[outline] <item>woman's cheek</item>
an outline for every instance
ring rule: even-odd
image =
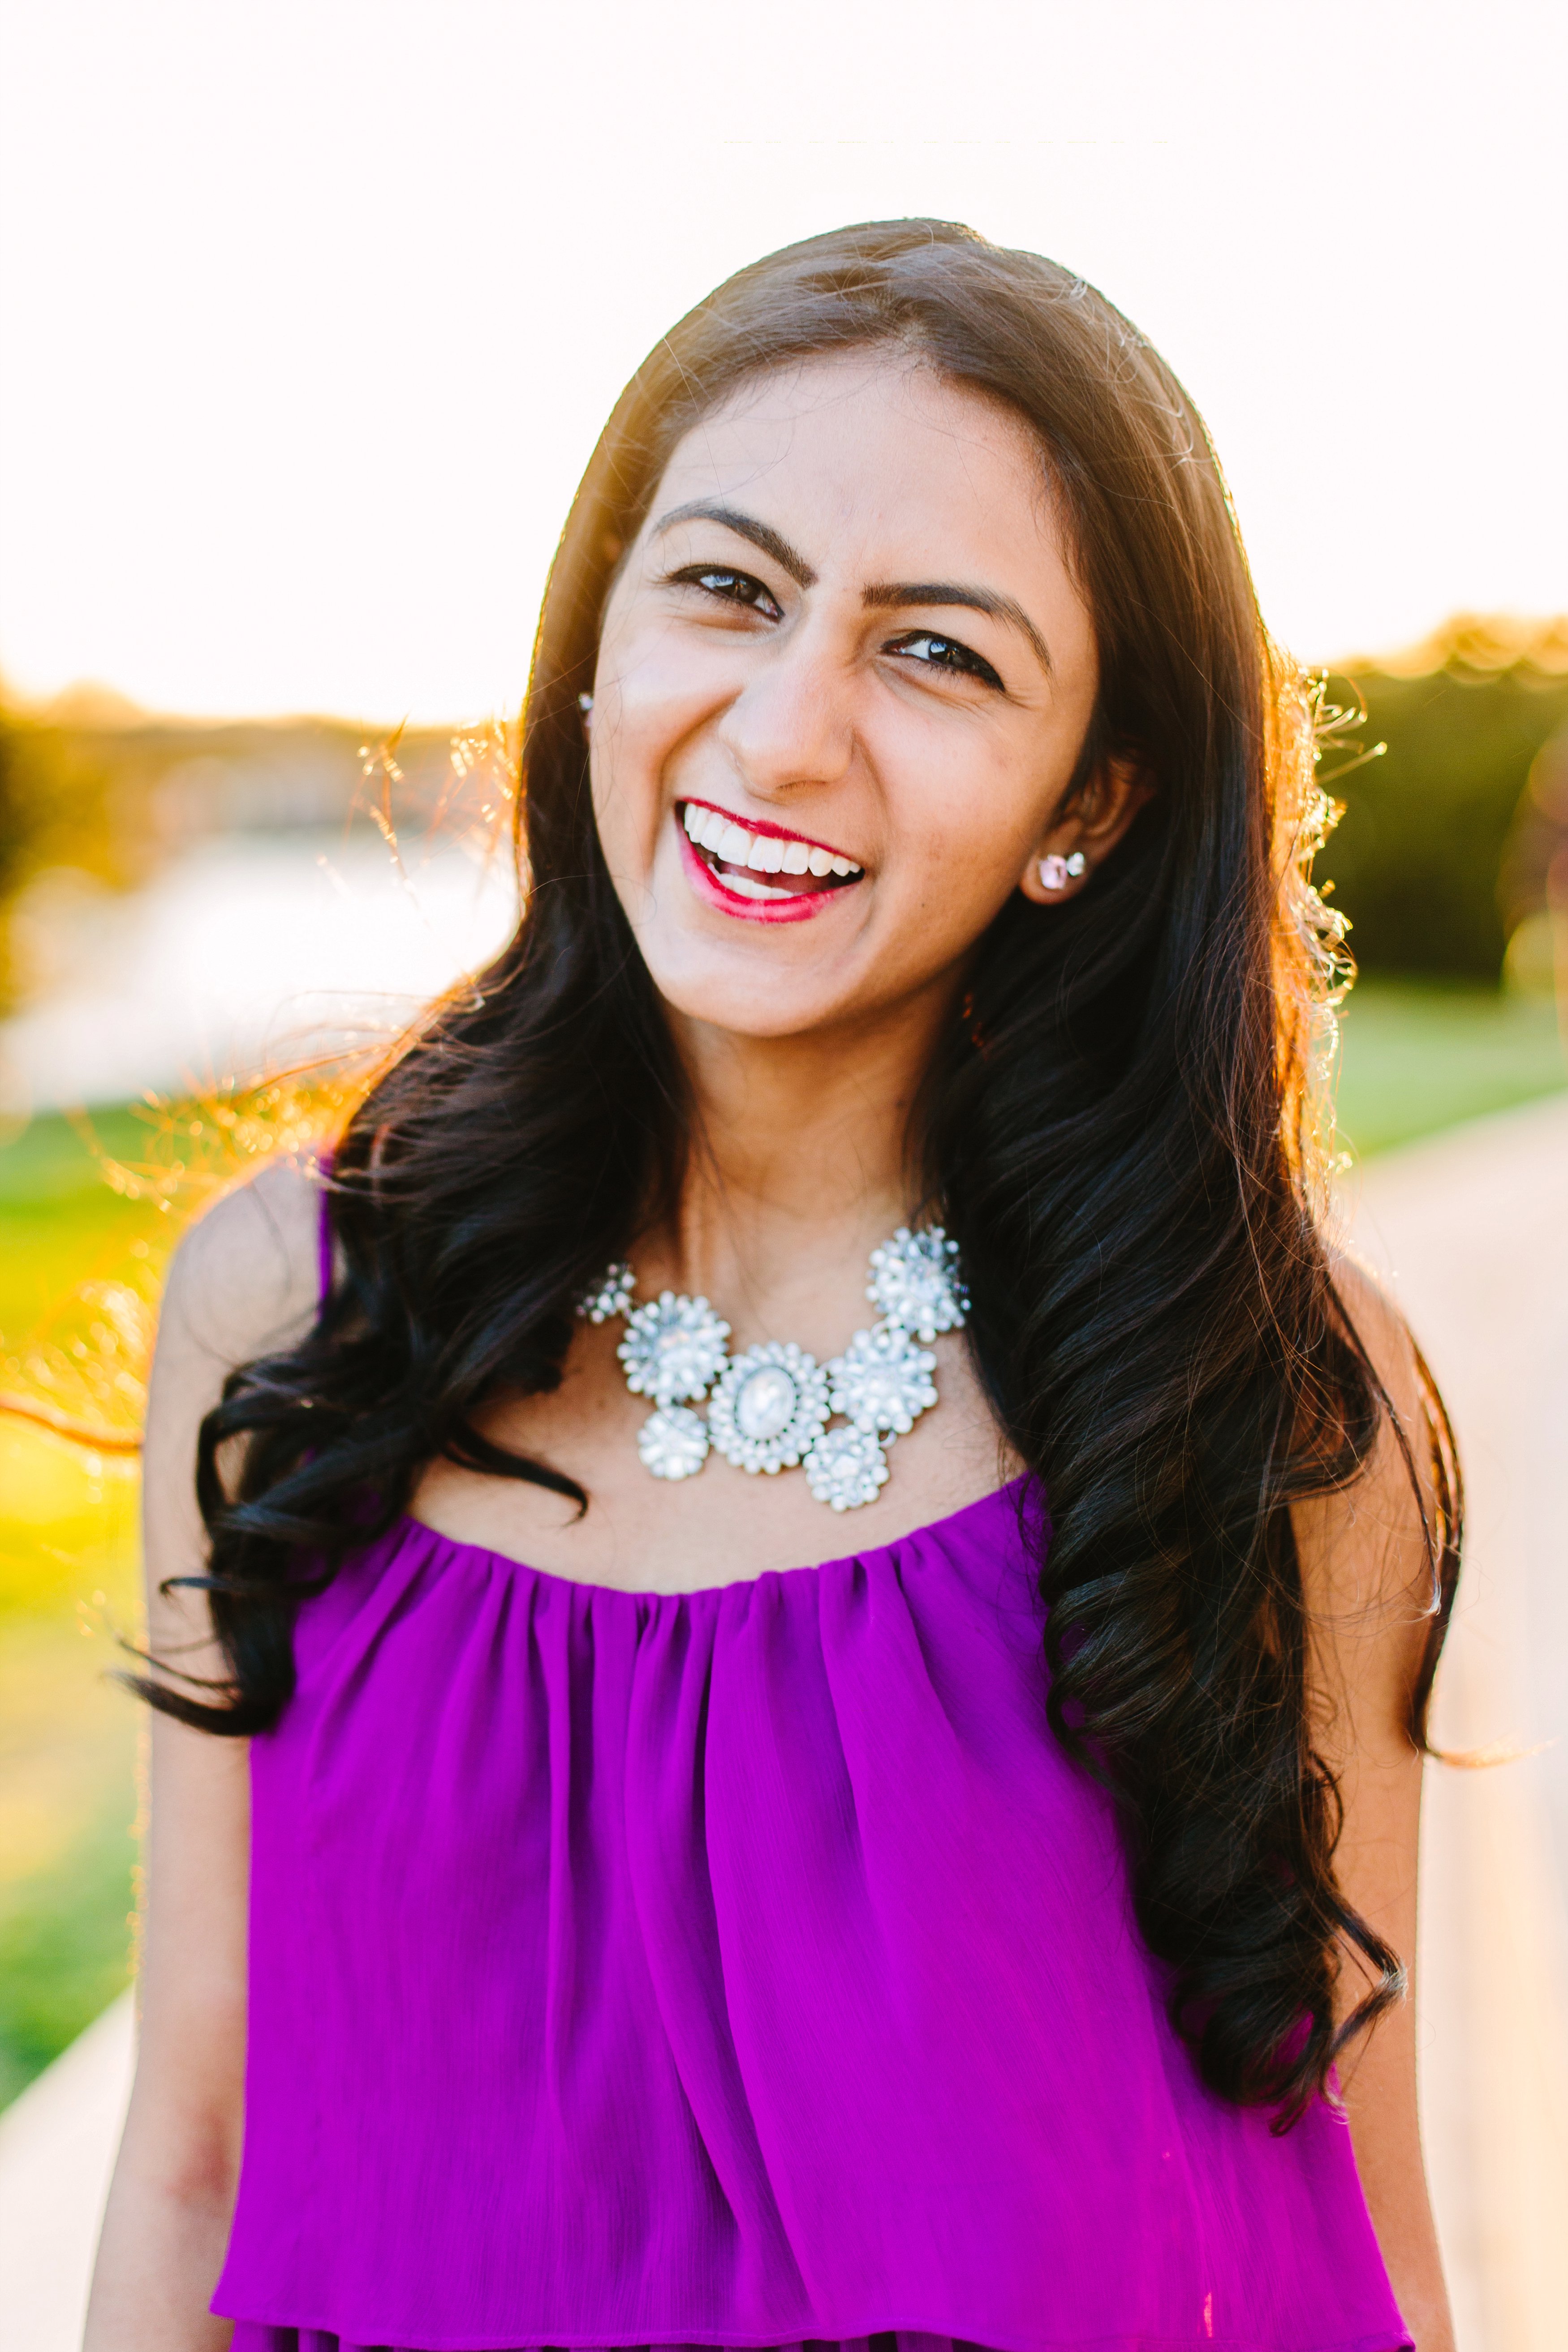
[[[679,737],[670,724],[669,698],[647,678],[633,683],[624,673],[600,684],[595,695],[591,761],[595,805],[602,838],[608,852],[612,836],[624,854],[636,838],[649,847],[658,828],[662,777],[670,744]]]
[[[695,633],[659,614],[633,615],[625,628],[602,643],[598,666],[600,677],[611,679],[629,719],[637,724],[678,738],[702,719],[718,711],[743,687],[746,671],[742,647],[734,637],[723,632]]]
[[[946,909],[957,922],[972,919],[981,928],[1019,879],[1031,844],[1043,824],[1044,804],[1037,794],[1024,795],[1016,769],[1006,761],[952,759],[930,778],[931,788],[908,800],[900,811],[900,832],[910,872],[917,875],[922,903]]]

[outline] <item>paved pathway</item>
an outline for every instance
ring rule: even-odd
[[[94,2249],[133,2066],[131,1996],[124,1995],[0,2116],[0,2341],[8,2352],[78,2352]]]
[[[1558,2352],[1568,2338],[1568,1521],[1562,1493],[1568,1465],[1568,1104],[1558,1097],[1374,1162],[1352,1192],[1355,1242],[1389,1273],[1457,1422],[1467,1483],[1469,1527],[1460,1597],[1438,1687],[1436,1739],[1451,1748],[1537,1750],[1483,1771],[1430,1769],[1425,1812],[1426,1851],[1418,1989],[1428,2159],[1463,2352]]]
[[[1429,2163],[1464,2352],[1562,2352],[1568,2312],[1568,1538],[1559,1489],[1568,1461],[1568,1101],[1559,1097],[1375,1162],[1347,1197],[1358,1245],[1389,1272],[1456,1415],[1470,1496],[1470,1538],[1461,1597],[1440,1685],[1438,1739],[1458,1749],[1500,1743],[1537,1751],[1486,1772],[1432,1768],[1426,1802],[1426,1872],[1418,1990]],[[129,2012],[117,2005],[0,2120],[0,2329],[8,2352],[76,2352],[89,2257],[130,2067]]]

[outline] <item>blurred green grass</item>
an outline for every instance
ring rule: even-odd
[[[1568,1086],[1568,1070],[1554,1005],[1547,999],[1513,996],[1442,981],[1394,981],[1363,974],[1343,1009],[1336,1113],[1342,1147],[1363,1158]]]
[[[133,1703],[106,1678],[139,1629],[135,1459],[91,1451],[0,1413],[0,2105],[4,2105],[104,2007],[128,1980],[132,1946],[138,1726]],[[38,1118],[0,1149],[0,1389],[48,1398],[86,1420],[129,1419],[137,1387],[125,1313],[151,1297],[167,1245],[170,1219],[153,1200],[119,1197],[105,1181],[98,1152],[144,1159],[152,1132],[148,1118],[123,1109],[95,1115],[89,1129],[58,1118]]]
[[[138,1726],[134,1703],[107,1679],[138,1622],[134,1466],[0,1416],[0,2105],[94,2018],[129,1979],[132,1948]],[[154,1199],[119,1196],[105,1181],[95,1150],[132,1162],[148,1156],[148,1116],[127,1110],[95,1114],[89,1125],[40,1118],[0,1150],[0,1385],[13,1389],[43,1372],[58,1395],[74,1366],[98,1366],[105,1330],[101,1286],[122,1284],[151,1296],[174,1220]],[[1337,1105],[1342,1142],[1362,1157],[1565,1087],[1568,1077],[1552,1005],[1457,986],[1363,979],[1346,1006]]]

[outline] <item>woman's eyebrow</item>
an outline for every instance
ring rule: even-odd
[[[1025,636],[1047,675],[1053,667],[1047,645],[1022,606],[1011,596],[977,587],[951,583],[871,583],[861,593],[867,609],[892,609],[924,606],[954,606],[973,610],[1013,625]],[[806,559],[772,527],[755,518],[715,501],[693,500],[673,509],[653,527],[655,538],[683,521],[708,520],[746,540],[773,559],[803,589],[816,585],[817,574]]]
[[[897,609],[908,607],[954,606],[973,610],[1013,625],[1027,639],[1044,669],[1049,674],[1053,666],[1047,645],[1022,606],[1012,597],[981,588],[949,583],[919,582],[871,583],[863,590],[863,603],[868,609]]]
[[[660,519],[651,534],[656,537],[682,521],[703,520],[711,521],[747,540],[770,557],[802,588],[809,589],[816,583],[817,574],[805,558],[779,533],[759,520],[718,503],[700,500],[680,506]]]

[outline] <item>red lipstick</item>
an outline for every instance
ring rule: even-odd
[[[677,817],[676,825],[684,871],[699,898],[733,919],[760,923],[793,923],[809,920],[822,913],[836,899],[849,895],[841,888],[812,889],[765,900],[753,899],[729,889],[696,849]],[[784,838],[806,839],[805,835],[785,834]],[[752,825],[750,829],[760,832],[763,827]]]

